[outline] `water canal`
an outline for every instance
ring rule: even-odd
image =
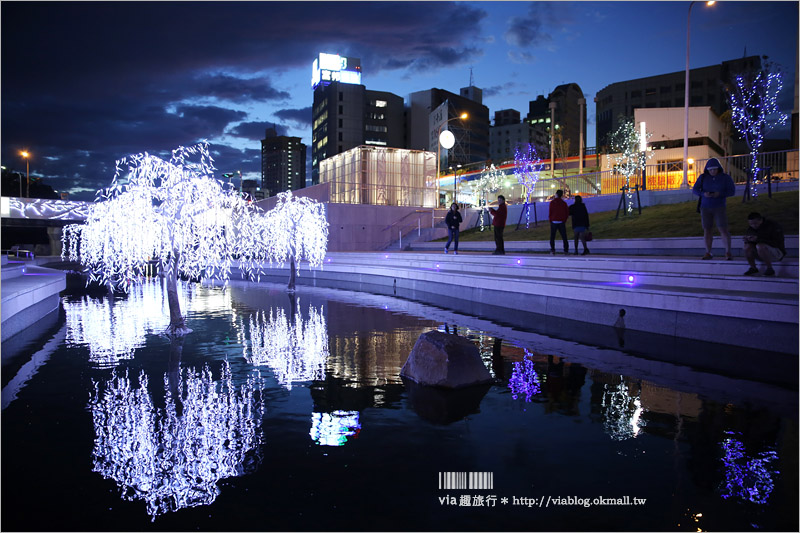
[[[158,282],[149,282],[126,295],[98,293],[71,286],[63,293],[61,313],[2,346],[2,530],[164,531],[493,530],[603,531],[798,530],[797,387],[732,377],[632,355],[624,351],[570,342],[404,299],[340,290],[300,286],[293,299],[279,285],[233,282],[225,289],[186,283],[180,296],[192,333],[179,342],[159,335],[167,323],[166,298]],[[494,379],[490,386],[448,393],[403,382],[398,373],[419,335],[431,329],[454,332],[474,341]]]

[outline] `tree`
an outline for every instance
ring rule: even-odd
[[[321,266],[327,251],[328,225],[323,204],[305,197],[293,196],[291,191],[279,193],[276,207],[268,211],[265,217],[259,221],[260,240],[266,244],[266,257],[270,262],[285,263],[288,259],[290,263],[290,276],[287,290],[292,293],[295,289],[295,281],[301,259],[306,259],[310,266]]]
[[[622,121],[617,130],[612,134],[610,142],[613,153],[612,157],[614,161],[613,171],[622,174],[625,179],[623,190],[628,199],[627,206],[627,212],[632,212],[633,206],[630,180],[640,169],[644,168],[647,158],[652,156],[652,152],[641,151],[641,134],[634,124],[632,120],[620,117]],[[650,137],[653,134],[646,134],[646,139]]]
[[[525,204],[524,209],[526,213],[526,229],[529,224],[529,209],[530,197],[538,180],[543,167],[541,160],[537,154],[536,149],[529,143],[515,149],[515,161],[514,174],[518,182],[523,185],[525,193]]]
[[[564,161],[570,154],[570,149],[571,139],[564,139],[563,131],[559,128],[553,136],[554,153],[556,158],[562,160],[562,163],[566,163]],[[562,177],[566,177],[567,171],[566,164],[563,164]]]
[[[117,162],[117,170],[110,188],[99,191],[84,225],[65,226],[62,257],[81,262],[87,269],[90,281],[125,290],[143,278],[144,270],[152,261],[159,261],[166,280],[170,316],[169,335],[182,335],[190,332],[181,313],[177,290],[178,276],[203,280],[228,280],[233,260],[238,260],[242,272],[252,279],[260,272],[258,259],[265,256],[265,245],[256,230],[263,211],[249,205],[234,188],[224,185],[213,178],[213,162],[206,142],[188,147],[180,147],[173,151],[169,162],[147,153],[132,155]]]
[[[787,118],[787,114],[780,112],[777,102],[777,97],[782,88],[782,74],[779,67],[771,62],[765,62],[762,68],[736,76],[733,84],[729,91],[729,97],[732,110],[732,121],[740,137],[744,139],[750,149],[751,159],[751,171],[753,179],[757,179],[759,169],[757,159],[765,134],[777,125],[785,125]]]
[[[474,189],[479,201],[483,198],[485,200],[484,204],[489,205],[488,194],[501,188],[505,175],[502,171],[499,170],[492,164],[482,172],[480,178],[474,186]],[[483,230],[483,219],[485,212],[481,211],[481,230]]]

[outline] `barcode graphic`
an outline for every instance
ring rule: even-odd
[[[493,472],[439,472],[439,490],[457,490],[461,489],[482,490],[489,490],[493,489]]]

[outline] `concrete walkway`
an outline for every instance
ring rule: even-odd
[[[297,283],[399,295],[480,316],[490,312],[496,316],[530,315],[531,322],[560,319],[607,327],[616,324],[621,309],[625,309],[625,329],[792,354],[798,353],[798,261],[788,258],[776,264],[777,277],[742,276],[748,265],[741,259],[732,261],[656,256],[513,254],[495,256],[485,253],[463,252],[459,255],[417,252],[351,253],[330,253],[322,269],[301,268]],[[288,269],[276,266],[267,270],[267,280],[274,282],[288,281]]]
[[[40,320],[50,313],[59,309],[60,303],[59,293],[66,288],[66,274],[61,271],[37,266],[36,261],[13,261],[3,255],[0,288],[1,305],[0,316],[2,321],[0,332],[4,341]]]

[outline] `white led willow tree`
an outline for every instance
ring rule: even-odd
[[[625,182],[623,193],[627,198],[627,212],[632,214],[633,206],[633,194],[630,182],[632,177],[645,166],[647,158],[652,157],[652,152],[642,149],[643,142],[650,138],[652,134],[648,132],[643,140],[633,121],[629,119],[623,119],[618,129],[611,135],[610,144],[613,153],[612,158],[614,162],[613,171],[623,175]]]
[[[518,147],[515,151],[515,161],[514,174],[518,182],[523,186],[525,194],[525,204],[523,208],[526,214],[526,229],[529,225],[529,210],[530,198],[542,170],[543,165],[534,147],[530,144],[526,144],[522,148]]]
[[[261,240],[266,244],[266,256],[270,262],[285,263],[290,261],[290,278],[286,289],[292,293],[295,289],[295,279],[299,269],[300,260],[306,259],[310,266],[321,266],[327,251],[328,231],[329,226],[325,213],[324,205],[308,198],[295,196],[289,191],[278,195],[278,202],[275,208],[271,209],[259,223],[259,232]]]
[[[65,226],[62,257],[81,262],[87,269],[90,281],[125,290],[142,279],[149,262],[158,261],[166,279],[170,318],[167,334],[180,335],[190,332],[181,313],[177,290],[178,276],[203,280],[227,280],[234,260],[238,261],[241,271],[253,280],[259,272],[260,258],[266,257],[266,245],[258,230],[260,220],[264,218],[261,210],[248,204],[233,187],[224,185],[213,178],[214,165],[206,142],[187,147],[178,147],[168,162],[147,153],[132,155],[117,162],[117,168],[111,187],[99,192],[84,225]]]
[[[758,178],[758,154],[763,143],[765,134],[778,125],[785,125],[787,118],[787,114],[780,112],[777,101],[778,95],[782,88],[782,74],[777,66],[771,62],[767,62],[762,69],[736,76],[735,81],[729,92],[729,97],[732,110],[732,121],[738,133],[746,142],[750,150],[751,160],[751,172],[754,180]]]

